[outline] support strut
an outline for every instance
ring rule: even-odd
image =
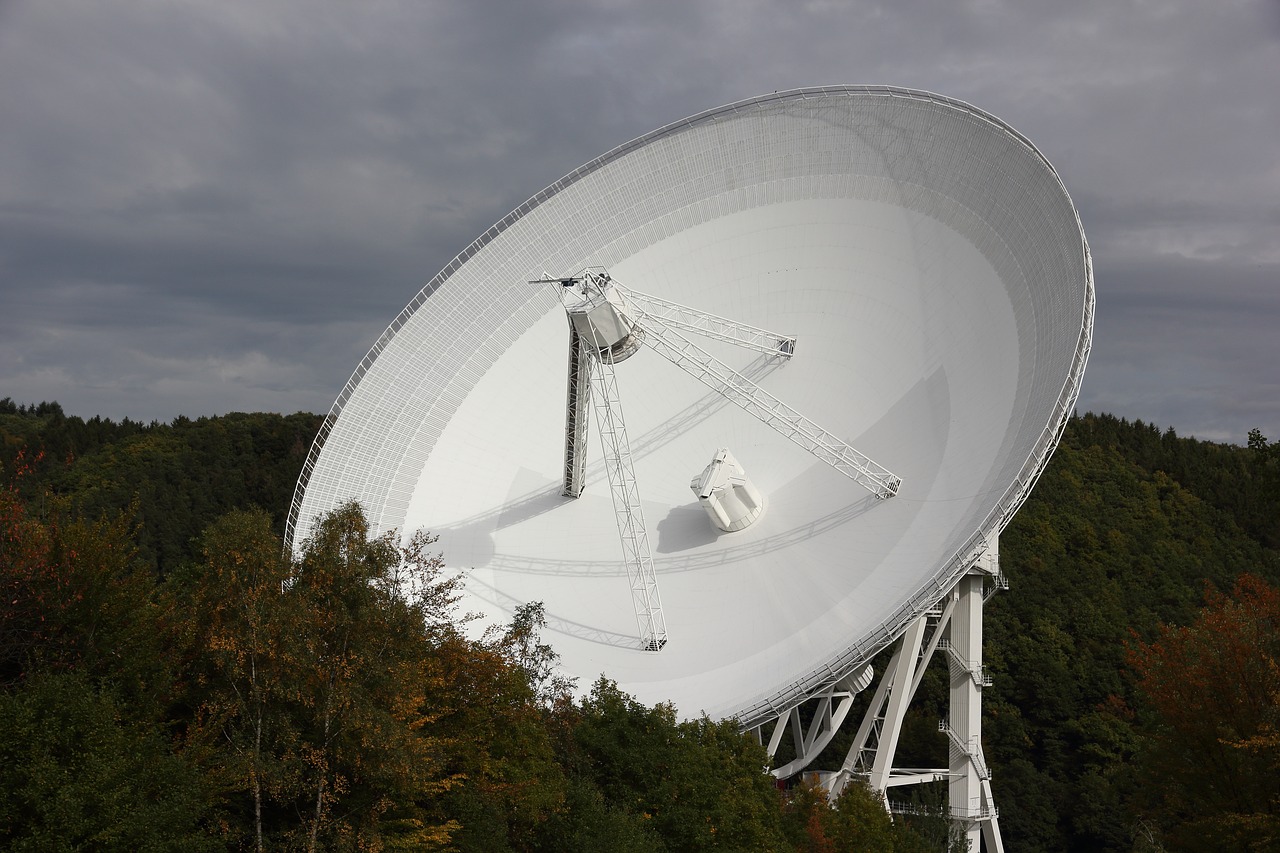
[[[587,346],[584,350],[592,363],[589,369],[592,402],[601,436],[617,526],[623,548],[642,648],[648,651],[660,651],[667,643],[667,631],[633,464],[618,387],[614,360],[611,352],[600,353]]]
[[[908,785],[946,782],[948,787],[948,815],[955,830],[967,838],[970,850],[1003,853],[1003,842],[981,740],[981,693],[991,682],[982,663],[982,607],[990,593],[1008,587],[999,568],[998,536],[991,532],[986,547],[938,604],[918,617],[897,642],[867,706],[846,757],[837,771],[817,773],[833,800],[858,778],[878,792],[892,813],[919,814],[921,809],[892,798],[891,790]],[[781,779],[803,771],[816,759],[844,719],[851,696],[869,687],[874,679],[868,666],[856,680],[850,676],[812,694],[805,702],[817,703],[811,715],[802,715],[798,705],[777,716],[766,746],[773,756],[790,728],[797,757],[772,771]],[[896,744],[907,709],[935,652],[946,661],[950,682],[950,713],[938,724],[948,741],[948,761],[946,767],[906,768],[895,766]],[[762,745],[767,721],[751,730]],[[807,729],[801,725],[804,718],[812,717]]]

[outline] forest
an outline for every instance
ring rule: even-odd
[[[890,818],[874,793],[854,785],[833,805],[805,783],[780,788],[764,771],[769,757],[730,720],[679,719],[670,705],[644,706],[606,679],[577,686],[559,677],[538,602],[519,609],[507,625],[476,638],[457,607],[460,580],[447,573],[429,535],[372,537],[360,506],[346,505],[322,520],[296,559],[282,555],[283,518],[320,416],[255,413],[148,423],[68,416],[57,403],[20,404],[6,398],[0,406],[0,847],[13,850],[928,851],[959,848],[940,813],[943,791],[917,791],[916,815]],[[1202,441],[1109,414],[1074,416],[1048,469],[1001,539],[1001,563],[1011,588],[987,602],[985,655],[994,684],[984,691],[984,741],[1006,849],[1022,851],[1280,850],[1280,445],[1254,430],[1245,447]],[[945,766],[946,672],[928,672],[897,752],[901,766]],[[831,765],[843,758],[846,734],[830,746]]]

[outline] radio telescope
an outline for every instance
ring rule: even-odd
[[[1090,346],[1094,296],[1090,255],[1076,211],[1053,167],[1028,140],[999,120],[967,104],[929,93],[884,87],[833,87],[772,94],[702,113],[624,144],[550,185],[481,235],[418,293],[364,357],[329,413],[299,481],[289,520],[289,543],[301,543],[316,516],[351,498],[362,501],[375,531],[430,529],[449,566],[467,571],[467,607],[499,622],[528,601],[544,603],[549,639],[568,672],[589,683],[602,672],[645,702],[672,701],[684,715],[736,716],[775,751],[788,730],[796,757],[775,773],[797,773],[819,753],[875,676],[868,663],[881,649],[895,648],[843,767],[827,780],[834,791],[859,773],[880,790],[930,779],[949,780],[952,816],[991,848],[1001,845],[980,739],[981,602],[1001,584],[997,537],[1043,470],[1073,407]],[[947,656],[952,672],[949,767],[902,772],[891,765],[898,727],[921,670],[935,652]]]

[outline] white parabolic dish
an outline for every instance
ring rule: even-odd
[[[996,118],[961,102],[921,92],[882,87],[834,87],[773,94],[703,113],[624,144],[556,182],[485,232],[420,292],[371,349],[332,408],[297,487],[288,533],[296,548],[318,515],[353,497],[362,502],[376,531],[429,529],[450,567],[468,570],[465,607],[502,621],[526,601],[544,602],[550,641],[568,672],[588,684],[602,672],[645,702],[673,701],[683,715],[739,716],[745,725],[772,716],[865,662],[941,596],[1019,506],[1046,463],[1074,404],[1090,344],[1094,295],[1090,255],[1075,209],[1055,171],[1031,143]],[[708,346],[722,361],[903,478],[898,496],[880,501],[644,347],[616,369],[670,640],[660,653],[641,651],[599,443],[591,424],[586,489],[578,500],[561,497],[569,324],[553,287],[527,283],[545,273],[568,276],[588,266],[603,267],[627,287],[797,338],[793,359],[774,360],[726,345]],[[766,499],[765,512],[754,525],[732,534],[715,531],[688,486],[719,447],[729,447]]]

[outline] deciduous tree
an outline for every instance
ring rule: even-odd
[[[163,728],[151,721],[127,719],[131,714],[81,672],[37,673],[19,686],[0,693],[0,848],[15,851],[89,850],[116,851],[217,850],[216,839],[203,830],[212,800],[207,779],[202,778],[197,769],[172,752]]]
[[[1171,850],[1252,850],[1280,848],[1280,591],[1251,574],[1240,577],[1231,596],[1211,592],[1205,608],[1193,624],[1183,627],[1167,626],[1151,643],[1138,643],[1131,651],[1130,662],[1138,677],[1140,724],[1146,740],[1141,755],[1144,778],[1140,804],[1161,830]]]
[[[205,532],[202,545],[204,559],[191,586],[188,603],[193,633],[191,676],[195,718],[189,736],[189,748],[211,753],[211,762],[231,790],[247,789],[251,801],[253,847],[264,850],[264,804],[283,801],[296,791],[300,769],[298,760],[299,738],[293,704],[296,700],[299,659],[296,639],[306,628],[306,618],[297,596],[289,594],[290,562],[282,552],[280,540],[271,533],[269,516],[259,511],[235,511],[215,521]]]
[[[456,581],[442,577],[442,561],[428,552],[429,538],[419,533],[402,549],[394,532],[370,539],[368,522],[358,504],[349,502],[319,520],[293,568],[287,591],[306,618],[297,636],[297,692],[303,784],[306,795],[306,848],[315,851],[324,837],[349,845],[379,844],[381,815],[446,784],[427,724],[425,664],[432,650],[431,637],[445,628],[452,614]]]

